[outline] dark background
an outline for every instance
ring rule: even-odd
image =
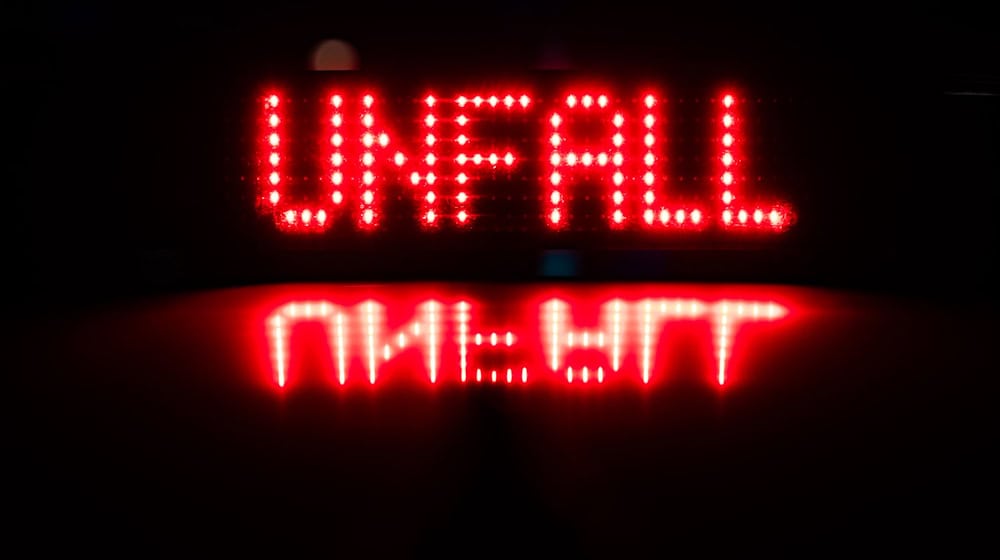
[[[595,279],[631,278],[706,281],[776,281],[914,292],[979,293],[993,284],[996,190],[997,79],[988,26],[973,10],[875,12],[863,7],[838,4],[798,11],[756,6],[598,6],[515,2],[501,6],[397,6],[380,9],[364,4],[220,8],[162,5],[122,12],[102,3],[42,4],[7,20],[14,46],[8,64],[9,117],[22,128],[10,148],[8,218],[18,241],[9,247],[19,265],[15,279],[50,292],[131,293],[289,280],[536,279],[540,274],[544,251],[566,243],[564,239],[479,235],[456,242],[399,235],[347,244],[328,234],[320,241],[276,235],[267,222],[253,219],[249,185],[233,181],[247,146],[239,143],[244,105],[264,82],[296,78],[309,66],[310,51],[321,38],[339,38],[355,45],[365,77],[378,84],[475,83],[475,77],[528,76],[542,67],[569,66],[572,76],[643,79],[708,95],[720,83],[736,83],[748,94],[790,100],[763,121],[778,127],[777,145],[747,155],[780,163],[782,183],[763,189],[787,197],[800,214],[799,224],[764,250],[730,251],[724,240],[676,242],[660,251],[620,250],[601,238],[576,242],[579,277]],[[417,255],[403,271],[394,265],[393,255]],[[334,250],[355,264],[345,268],[328,257]],[[375,250],[389,259],[368,259]]]
[[[122,11],[107,2],[40,3],[14,9],[3,18],[8,132],[6,179],[10,298],[14,308],[9,430],[15,476],[8,479],[15,533],[34,548],[115,547],[125,550],[233,551],[338,544],[393,552],[436,551],[523,553],[537,536],[548,551],[602,556],[633,549],[743,550],[760,546],[860,546],[871,538],[886,547],[963,546],[987,534],[974,509],[996,493],[986,458],[995,434],[992,389],[995,296],[998,79],[992,21],[979,11],[953,4],[941,9],[876,12],[869,5],[812,5],[795,10],[751,5],[663,6],[522,2],[439,7],[356,4],[233,6],[146,4]],[[396,255],[422,255],[412,267],[367,264],[352,253],[275,237],[226,180],[226,122],[232,98],[260,76],[280,76],[307,67],[309,50],[322,38],[346,39],[358,50],[363,71],[378,75],[524,74],[555,57],[592,76],[643,73],[683,80],[731,79],[749,90],[783,91],[796,100],[794,130],[790,176],[809,179],[788,195],[801,219],[793,230],[766,247],[732,250],[705,245],[624,252],[590,241],[578,248],[578,280],[755,281],[852,290],[873,296],[830,311],[840,325],[808,336],[827,341],[821,352],[798,351],[776,366],[770,382],[720,399],[697,388],[675,388],[646,413],[628,395],[568,404],[559,398],[517,398],[493,392],[457,392],[433,399],[399,390],[361,401],[305,392],[288,401],[229,382],[239,366],[206,344],[188,345],[198,320],[233,310],[217,300],[160,299],[201,289],[286,281],[539,280],[545,240],[503,250],[487,236],[458,256],[478,267],[450,266],[458,254],[440,245],[395,247]],[[330,253],[361,264],[349,270],[316,260]],[[530,430],[536,419],[549,428],[543,438]],[[735,466],[720,484],[720,464]]]

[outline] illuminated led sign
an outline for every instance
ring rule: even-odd
[[[339,223],[350,229],[377,231],[384,225],[387,204],[405,199],[411,209],[408,220],[424,230],[474,231],[484,219],[526,223],[554,232],[585,228],[614,230],[693,231],[703,230],[784,232],[796,219],[792,207],[749,184],[744,139],[748,133],[743,114],[744,101],[735,90],[724,90],[707,99],[699,121],[707,146],[700,159],[703,179],[698,195],[680,195],[668,179],[672,158],[672,117],[680,110],[654,91],[645,88],[622,96],[601,88],[579,88],[542,99],[522,89],[428,93],[405,103],[408,114],[401,115],[399,98],[373,93],[373,88],[335,87],[310,100],[307,113],[302,111],[302,99],[276,87],[256,98],[254,173],[257,206],[282,232],[325,233]],[[522,206],[504,217],[503,203],[520,196]],[[529,185],[530,191],[497,190],[504,183]],[[487,182],[494,186],[488,196],[483,189]]]

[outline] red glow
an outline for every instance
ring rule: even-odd
[[[255,137],[258,153],[256,159],[257,205],[261,212],[271,214],[280,230],[321,233],[350,211],[355,227],[372,230],[380,226],[382,205],[398,195],[384,190],[406,186],[420,203],[415,219],[426,227],[449,221],[467,228],[478,216],[491,215],[491,208],[469,208],[470,202],[490,201],[491,197],[467,196],[461,201],[454,195],[457,184],[474,191],[477,180],[531,180],[519,164],[549,163],[537,177],[542,187],[538,197],[544,203],[540,218],[547,225],[592,230],[592,224],[575,224],[573,201],[595,196],[570,190],[583,183],[601,183],[608,189],[596,196],[609,207],[601,215],[612,230],[639,227],[701,229],[715,226],[728,230],[784,231],[796,221],[790,205],[765,201],[745,193],[747,159],[741,141],[746,121],[740,96],[726,91],[713,98],[710,121],[717,127],[711,134],[713,167],[704,173],[717,185],[714,204],[706,206],[695,199],[678,203],[667,183],[670,177],[672,110],[678,107],[648,90],[619,98],[596,89],[582,89],[556,99],[540,98],[560,108],[533,116],[546,125],[542,154],[522,154],[524,137],[505,141],[486,134],[510,115],[534,109],[531,97],[519,91],[507,90],[443,97],[428,92],[413,100],[421,112],[411,122],[422,123],[417,137],[401,141],[386,124],[408,118],[407,114],[386,116],[384,99],[374,91],[330,92],[322,120],[322,157],[315,161],[325,168],[314,174],[285,167],[302,165],[305,156],[283,153],[288,147],[310,149],[286,131],[287,122],[297,127],[300,117],[281,92],[268,90],[258,100],[260,135]],[[312,201],[298,181],[315,182]],[[429,188],[439,188],[436,197],[426,198]],[[374,194],[362,198],[365,189]]]
[[[706,290],[626,288],[611,296],[581,298],[565,293],[558,297],[504,297],[503,303],[473,298],[466,295],[367,299],[322,296],[285,301],[269,311],[265,325],[271,380],[282,388],[302,375],[295,356],[299,351],[294,333],[298,325],[311,322],[321,326],[332,367],[328,376],[333,386],[378,383],[386,373],[389,380],[408,371],[429,383],[467,383],[472,381],[507,384],[542,383],[600,384],[628,381],[642,385],[666,381],[677,375],[671,364],[691,360],[680,355],[713,357],[700,377],[722,387],[733,381],[733,354],[746,355],[753,347],[738,334],[748,324],[779,321],[788,315],[788,304],[757,294],[740,298],[699,297]],[[664,348],[675,336],[686,332],[707,334],[705,346]]]
[[[487,107],[483,107],[483,95],[459,95],[457,103],[460,107],[464,107],[469,97],[473,99],[474,110],[486,110],[492,119],[500,118],[495,113],[498,108],[508,111],[515,109],[517,99],[521,110],[526,109],[531,99],[525,94],[516,95],[508,92],[501,94],[491,94],[486,97]],[[475,166],[489,166],[495,175],[497,165],[502,162],[506,168],[506,173],[511,173],[515,162],[519,158],[510,147],[503,147],[500,152],[491,151],[485,155],[477,152],[470,157],[464,152],[455,156],[455,162],[460,166],[465,166],[470,163]],[[470,135],[475,139],[477,131],[475,127],[469,126],[471,119],[464,113],[454,119],[462,132],[455,137],[455,142],[464,148],[475,150],[479,143],[470,140]],[[457,221],[464,224],[472,220],[467,198],[460,201],[456,198],[454,208]],[[455,174],[455,180],[459,185],[473,184],[482,174],[462,172]],[[495,142],[491,145],[483,144],[482,148],[497,149]],[[459,213],[462,217],[458,218]]]
[[[579,145],[579,141],[572,141],[572,134],[571,130],[557,131],[564,120],[558,113],[553,113],[548,120],[552,127],[550,141],[553,151],[549,159],[551,165],[550,182],[553,187],[561,185],[564,172],[574,177],[590,173],[590,171],[574,171],[578,162],[586,161],[585,167],[589,167],[597,153],[598,166],[605,168],[608,161],[607,152],[614,152],[612,159],[613,167],[598,174],[597,178],[606,182],[609,178],[614,186],[621,187],[625,181],[625,176],[621,169],[624,164],[624,155],[619,151],[626,142],[623,127],[625,120],[621,112],[614,111],[610,116],[610,126],[606,127],[610,145]],[[567,223],[568,207],[564,205],[565,197],[553,195],[555,189],[550,189],[547,199],[550,204],[548,211],[550,225],[555,226]],[[623,193],[616,189],[610,214],[612,226],[618,227],[625,221],[627,216]],[[596,96],[596,107],[598,122],[602,121],[609,108],[609,96],[603,92]],[[595,108],[595,95],[585,92],[579,99],[580,109],[590,114]],[[576,94],[568,94],[566,98],[566,107],[572,110],[577,107],[578,99]],[[583,119],[583,115],[575,116],[571,118]],[[569,111],[573,115],[577,111]]]

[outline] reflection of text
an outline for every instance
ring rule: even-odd
[[[389,327],[384,305],[371,299],[347,307],[330,300],[298,301],[282,305],[267,317],[268,348],[275,382],[283,388],[289,382],[293,330],[302,323],[318,323],[326,335],[336,384],[362,379],[375,385],[383,368],[406,351],[420,356],[422,373],[429,382],[491,383],[524,384],[539,375],[574,384],[600,384],[617,376],[631,377],[648,384],[656,373],[657,351],[664,333],[672,324],[697,323],[708,326],[714,355],[714,379],[720,386],[726,383],[736,335],[744,324],[780,320],[788,310],[777,302],[723,299],[712,301],[693,298],[648,298],[630,300],[612,299],[601,304],[593,322],[576,321],[573,305],[561,299],[548,299],[533,311],[531,324],[499,325],[477,312],[481,307],[467,300],[446,303],[430,300],[414,306],[407,323]]]

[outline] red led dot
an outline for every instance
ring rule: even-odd
[[[616,186],[620,186],[624,181],[624,176],[620,171],[615,173],[613,176],[613,181]]]
[[[514,103],[514,99],[511,95],[507,95],[504,99],[504,103],[506,107],[511,108]]]
[[[723,102],[724,106],[728,108],[732,106],[734,102],[734,99],[732,95],[727,94],[723,98]]]
[[[276,172],[272,172],[269,176],[269,182],[273,185],[277,185],[280,181],[280,175]]]
[[[654,143],[655,142],[655,138],[653,134],[651,133],[647,133],[644,138],[644,142],[647,147],[651,147]]]
[[[608,102],[608,100],[607,96],[602,94],[598,97],[597,102],[599,106],[603,108],[607,106]]]
[[[645,96],[644,102],[647,108],[652,108],[655,104],[656,101],[654,96],[650,94]]]
[[[433,166],[436,160],[436,158],[433,153],[427,155],[425,158],[426,163],[430,166]]]
[[[553,224],[558,224],[561,219],[561,214],[559,209],[553,209],[549,216],[550,222]]]
[[[473,155],[472,159],[474,164],[478,165],[482,163],[483,159],[482,155],[477,153]]]
[[[468,197],[468,195],[463,191],[457,194],[456,198],[458,202],[463,204],[467,201]]]
[[[362,162],[365,166],[369,167],[373,165],[374,161],[374,155],[370,152],[365,152],[362,157]]]
[[[731,224],[732,220],[732,212],[729,210],[725,210],[722,214],[722,218],[724,223],[728,225]]]
[[[339,171],[333,173],[331,179],[334,185],[340,185],[343,181],[343,174]]]
[[[269,116],[268,122],[271,127],[277,127],[280,123],[280,118],[275,114],[273,114]]]
[[[336,204],[340,205],[343,201],[343,194],[338,190],[333,192],[332,197],[332,201]]]
[[[473,102],[476,107],[478,107],[483,103],[483,99],[481,96],[477,96],[473,98]]]
[[[491,153],[488,158],[489,161],[491,165],[496,166],[499,161],[499,156],[495,153]]]
[[[326,223],[327,217],[327,213],[323,210],[319,210],[316,214],[316,218],[318,223],[322,225]]]
[[[722,198],[723,202],[728,205],[729,204],[734,200],[734,197],[731,191],[727,190],[723,192]]]
[[[267,101],[269,105],[273,108],[277,107],[279,103],[279,98],[277,95],[273,94],[269,96]]]
[[[652,190],[647,190],[644,195],[644,200],[647,205],[651,205],[654,202],[655,198],[654,194]]]
[[[653,166],[655,162],[655,157],[651,152],[647,152],[645,155],[643,160],[646,166]]]
[[[758,209],[754,211],[753,215],[753,219],[755,223],[760,224],[762,223],[764,216],[762,209]]]
[[[740,223],[746,223],[748,219],[748,213],[744,210],[740,210],[738,213],[738,219]]]
[[[646,172],[643,177],[643,179],[644,183],[648,186],[652,186],[654,182],[654,174],[651,172]]]
[[[693,210],[690,214],[690,218],[693,224],[699,224],[702,218],[702,215],[700,211],[700,210],[695,209],[697,210]]]
[[[280,199],[280,195],[279,195],[278,191],[271,191],[270,195],[269,196],[269,200],[272,205],[277,204]]]
[[[372,185],[374,181],[374,174],[370,171],[365,171],[363,174],[363,183],[366,185]]]
[[[340,147],[343,143],[343,138],[341,134],[337,133],[335,133],[331,138],[331,143],[336,147]]]
[[[559,146],[561,142],[561,138],[559,134],[553,134],[550,138],[550,142],[554,147],[558,147]]]
[[[588,94],[582,97],[582,99],[581,103],[583,107],[588,108],[592,106],[593,102],[594,101],[592,96]]]
[[[624,118],[622,114],[620,113],[616,113],[613,118],[613,122],[616,127],[620,128],[623,126],[624,122]]]
[[[431,172],[426,175],[426,180],[429,185],[433,185],[436,181],[436,177],[434,173],[432,172]]]
[[[566,103],[568,107],[574,107],[577,103],[577,99],[575,95],[568,95],[566,99]]]
[[[363,202],[367,205],[373,204],[374,196],[372,190],[367,190],[363,192],[362,197]]]
[[[728,133],[725,133],[722,138],[722,142],[725,147],[730,147],[732,146],[734,142],[734,138],[732,134]]]
[[[343,118],[341,114],[337,113],[331,118],[331,122],[333,126],[338,127],[342,125],[343,123]]]
[[[366,224],[372,224],[374,217],[374,213],[372,209],[367,209],[363,212],[362,219]]]
[[[780,224],[781,218],[780,214],[776,210],[772,210],[769,214],[769,219],[772,226],[776,226]]]
[[[464,135],[459,135],[456,140],[459,145],[465,145],[470,140]]]
[[[277,133],[274,133],[270,134],[268,139],[269,143],[272,147],[276,147],[279,145],[280,141],[280,137]]]
[[[561,161],[561,157],[557,152],[553,152],[550,157],[550,162],[553,166],[557,166],[559,165]]]
[[[581,163],[585,166],[590,166],[593,162],[593,157],[588,151],[581,156]]]
[[[504,162],[506,165],[511,166],[512,165],[514,161],[514,157],[512,153],[509,152],[505,154],[504,158]]]
[[[280,155],[277,153],[271,153],[269,157],[269,162],[272,166],[276,166],[279,165],[280,161]]]
[[[363,102],[365,106],[366,107],[370,108],[373,104],[374,99],[372,95],[368,94],[370,95],[365,95],[363,98]]]
[[[499,101],[497,97],[494,95],[495,96],[491,96],[488,100],[489,104],[493,107],[496,107]]]
[[[553,172],[550,176],[550,181],[552,185],[557,185],[560,183],[561,179],[561,175],[557,172]]]
[[[662,224],[665,224],[669,222],[670,218],[670,214],[668,210],[664,209],[662,209],[659,214],[659,218]]]
[[[721,160],[724,166],[730,166],[734,162],[734,158],[730,152],[725,152],[722,156]]]
[[[467,161],[467,156],[464,154],[459,154],[456,158],[456,162],[460,165],[464,165]]]
[[[729,114],[725,114],[723,117],[722,121],[724,126],[728,128],[729,127],[731,127],[734,123],[734,118]]]
[[[624,136],[620,133],[616,133],[613,137],[613,144],[617,147],[621,147],[624,141]]]
[[[559,191],[553,191],[550,196],[550,200],[553,205],[557,205],[560,203],[561,199],[561,195]]]
[[[428,107],[433,107],[436,101],[436,100],[432,95],[428,95],[425,99],[425,102]]]
[[[312,217],[312,212],[307,209],[302,211],[301,216],[303,223],[308,225],[311,221]]]
[[[460,184],[465,184],[468,180],[468,176],[464,173],[459,173],[456,178],[456,181]]]
[[[294,224],[296,220],[296,212],[292,210],[289,210],[284,213],[285,221],[290,224]]]
[[[367,113],[362,116],[362,122],[365,127],[372,127],[374,123],[374,119],[372,115],[369,113]]]
[[[615,210],[612,217],[615,223],[620,224],[624,221],[624,215],[622,211],[620,210]]]
[[[396,152],[393,159],[395,164],[398,166],[400,166],[404,165],[406,157],[400,152]]]
[[[433,223],[436,219],[436,215],[433,210],[431,210],[426,213],[425,218],[428,223]]]
[[[342,165],[344,161],[343,155],[338,152],[331,155],[331,162],[334,166],[338,167]]]
[[[733,181],[733,174],[727,171],[722,174],[721,180],[723,184],[728,185],[726,186],[731,185]]]
[[[457,219],[462,223],[466,222],[468,218],[468,214],[463,210],[464,211],[459,211],[457,215]]]
[[[435,117],[432,115],[428,115],[424,120],[425,125],[428,127],[433,127],[436,121]]]
[[[362,142],[365,147],[369,148],[373,146],[375,141],[374,135],[370,133],[365,133],[362,137]]]
[[[602,152],[603,153],[599,153],[597,157],[597,161],[598,165],[603,166],[607,165],[608,161],[608,156],[606,153]]]
[[[613,194],[613,200],[616,205],[620,205],[623,203],[624,197],[622,191],[619,190],[615,190]]]
[[[577,161],[577,158],[575,153],[571,152],[567,154],[566,159],[566,165],[571,166],[575,165]]]
[[[435,203],[436,198],[436,194],[432,191],[428,191],[425,197],[426,201],[431,204]]]
[[[463,126],[468,123],[469,119],[464,115],[460,115],[456,118],[456,122],[461,126]]]
[[[675,215],[675,219],[679,224],[683,224],[686,218],[686,214],[684,210],[681,209],[676,211]]]
[[[338,108],[342,105],[343,101],[343,100],[342,96],[338,95],[333,95],[331,98],[331,102],[334,107],[338,107]]]
[[[520,103],[522,107],[526,108],[530,102],[530,98],[526,95],[522,95],[519,99],[519,103]]]
[[[646,209],[643,214],[644,220],[649,225],[653,224],[655,218],[654,213],[652,209]]]
[[[615,166],[619,166],[620,167],[623,163],[623,156],[619,151],[612,156],[612,162],[613,162]]]
[[[380,146],[385,147],[387,146],[389,142],[389,138],[387,134],[385,133],[380,133],[378,137],[378,141]]]
[[[467,104],[468,100],[465,96],[461,96],[456,99],[456,103],[457,103],[459,107],[463,107]]]

